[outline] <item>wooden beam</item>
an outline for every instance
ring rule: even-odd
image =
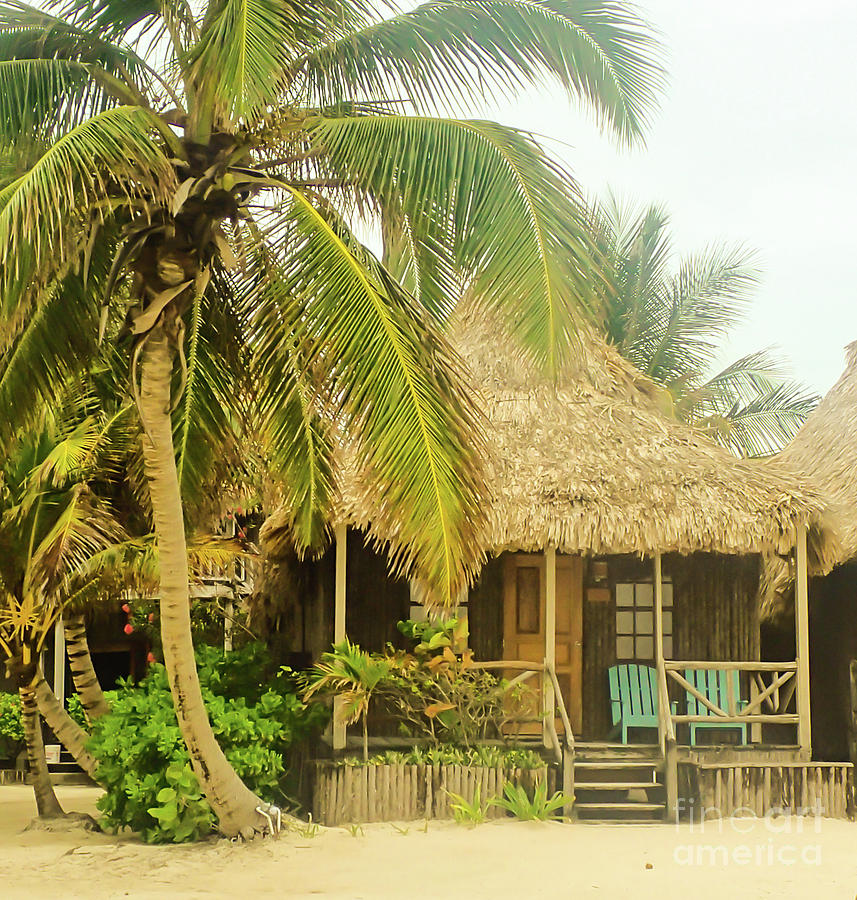
[[[797,671],[798,666],[797,662],[786,661],[780,662],[754,661],[686,661],[670,660],[665,662],[665,668],[669,671],[677,671],[682,669],[705,670],[730,670],[767,672],[776,672]]]
[[[545,559],[545,667],[551,669],[555,668],[556,656],[556,548],[548,546],[544,551]],[[553,684],[549,678],[543,678],[542,693],[544,718],[543,723],[543,740],[546,747],[552,746],[555,732],[555,698]]]
[[[808,760],[811,756],[811,723],[810,700],[809,649],[808,578],[807,553],[807,524],[802,521],[797,525],[796,548],[795,613],[796,622],[797,680],[796,703],[799,720],[798,727],[798,741],[802,757]]]
[[[335,585],[334,608],[334,643],[341,643],[346,638],[346,576],[347,526],[339,523],[335,528]],[[342,701],[338,699],[334,701],[333,734],[332,746],[334,750],[343,750],[346,745],[346,726],[341,719],[340,710]]]

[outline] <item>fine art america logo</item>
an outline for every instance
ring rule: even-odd
[[[822,832],[822,809],[820,805],[798,809],[797,813],[775,808],[759,818],[751,808],[739,808],[728,818],[721,817],[716,809],[699,809],[679,799],[679,813],[689,817],[689,825],[676,826],[683,837],[692,836],[691,840],[676,846],[673,853],[674,863],[683,866],[736,867],[746,866],[771,867],[807,865],[820,866],[822,859],[821,844],[811,839]]]

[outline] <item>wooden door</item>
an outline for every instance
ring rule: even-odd
[[[544,554],[511,553],[506,555],[504,570],[504,658],[542,663],[545,656],[546,566]],[[580,557],[556,554],[556,673],[575,736],[582,730],[582,561]],[[540,726],[534,724],[530,731],[540,731]]]

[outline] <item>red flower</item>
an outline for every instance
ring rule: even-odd
[[[154,622],[154,617],[155,619],[154,613],[150,613],[148,616],[148,622],[150,623]]]
[[[124,603],[121,608],[123,612],[127,613],[125,614],[130,614],[131,610],[131,608],[129,604],[128,603]]]
[[[124,626],[123,630],[125,634],[129,635],[134,632],[134,628],[132,624],[129,623]]]
[[[240,505],[239,507],[237,507],[235,511],[236,515],[240,516],[243,515],[243,509]]]
[[[147,663],[151,664],[156,662],[154,661],[156,661],[154,654],[150,651],[147,655]]]

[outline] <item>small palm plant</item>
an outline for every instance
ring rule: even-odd
[[[353,644],[346,638],[323,655],[307,676],[304,697],[305,701],[319,693],[331,695],[340,701],[336,714],[348,725],[361,720],[363,735],[363,759],[368,763],[368,711],[373,694],[383,680],[390,675],[392,666],[390,660],[373,656]]]
[[[492,798],[489,802],[502,808],[521,820],[535,820],[544,821],[561,817],[556,813],[571,802],[569,796],[560,791],[555,792],[549,799],[547,795],[547,787],[545,781],[539,781],[535,788],[531,799],[523,785],[507,782],[504,787],[504,796]]]

